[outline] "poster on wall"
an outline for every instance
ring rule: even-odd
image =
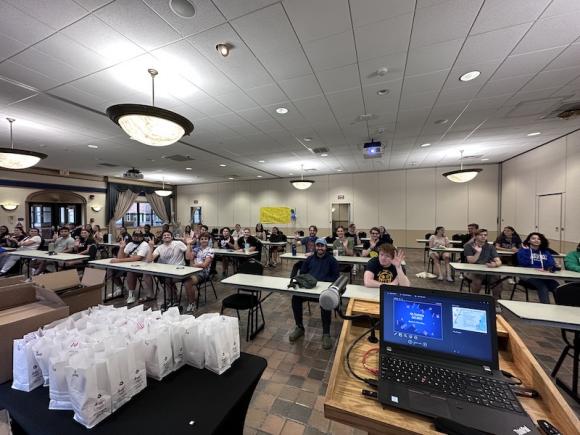
[[[260,207],[260,222],[264,224],[289,224],[293,222],[292,218],[296,219],[294,209],[287,207]]]

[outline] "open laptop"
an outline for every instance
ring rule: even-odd
[[[526,435],[539,433],[531,419],[525,412],[503,376],[499,371],[498,360],[495,304],[492,296],[405,287],[381,285],[380,293],[380,316],[381,330],[379,383],[378,394],[381,403],[432,417],[443,417],[471,428],[494,434]]]

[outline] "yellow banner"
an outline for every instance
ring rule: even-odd
[[[260,207],[260,222],[263,224],[289,224],[291,221],[291,209],[288,207]]]

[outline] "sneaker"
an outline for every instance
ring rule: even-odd
[[[451,276],[447,276],[447,281],[450,282],[454,282],[454,280]]]
[[[136,300],[136,298],[133,291],[129,291],[129,293],[128,297],[126,301],[127,304],[131,304],[135,302]]]
[[[516,283],[514,279],[513,278],[509,278],[507,281],[508,284],[510,285],[514,285]]]
[[[443,281],[444,279],[442,275],[439,275],[438,278],[438,280]]]
[[[322,348],[326,350],[328,350],[332,348],[333,344],[332,340],[329,334],[323,334],[322,339]]]
[[[123,293],[123,288],[121,286],[115,285],[114,288],[113,295],[111,296],[116,297],[118,297],[122,295]]]
[[[194,311],[195,305],[193,303],[189,303],[186,308],[184,312],[187,313],[192,313]]]
[[[290,333],[289,337],[289,341],[292,342],[294,342],[301,337],[304,336],[305,331],[303,330],[305,329],[298,326],[296,326],[294,330]]]

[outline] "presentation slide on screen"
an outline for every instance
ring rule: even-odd
[[[466,331],[486,334],[488,329],[487,324],[486,312],[482,310],[453,306],[452,309],[453,329]]]
[[[400,337],[407,337],[410,335],[419,338],[428,338],[438,340],[443,340],[442,315],[442,304],[438,303],[429,303],[417,302],[395,298],[394,303],[394,333]]]

